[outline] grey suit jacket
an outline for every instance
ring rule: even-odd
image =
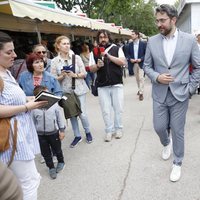
[[[163,47],[163,38],[161,34],[158,34],[150,38],[148,42],[145,57],[143,68],[147,76],[151,79],[152,83],[152,96],[154,100],[163,103],[165,100],[169,86],[173,95],[177,100],[182,102],[188,98],[190,94],[194,93],[197,87],[200,80],[200,52],[195,38],[193,35],[179,31],[178,32],[178,38],[174,54],[170,65],[168,65],[164,52]],[[157,80],[158,75],[164,73],[169,73],[176,79],[168,85],[158,83]],[[193,71],[191,75],[189,75],[189,68],[190,62],[193,66]]]

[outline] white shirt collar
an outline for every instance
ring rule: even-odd
[[[75,53],[71,50],[69,52],[68,58],[69,56],[69,59],[72,59],[72,55]],[[64,61],[68,59],[63,59],[60,55],[60,53],[58,53],[58,60],[60,61]]]
[[[178,36],[178,32],[177,27],[174,33],[174,34],[169,37],[165,36],[161,34],[162,38],[167,40],[175,38],[179,37]]]

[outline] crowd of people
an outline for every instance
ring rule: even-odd
[[[135,75],[138,88],[138,95],[141,102],[144,98],[144,85],[145,75],[149,77],[152,82],[153,114],[153,122],[154,128],[163,146],[162,159],[168,160],[172,152],[174,157],[172,170],[170,174],[170,181],[175,182],[181,178],[181,167],[184,155],[184,129],[189,99],[195,92],[199,84],[200,78],[200,35],[197,36],[198,42],[192,35],[181,32],[176,26],[177,16],[177,10],[172,6],[164,4],[156,8],[155,21],[160,33],[150,38],[147,43],[140,40],[140,34],[137,30],[132,31],[132,41],[123,48],[113,43],[110,32],[106,30],[98,30],[95,47],[91,48],[85,41],[82,45],[82,51],[78,54],[71,49],[70,39],[64,35],[57,37],[54,44],[57,56],[49,60],[47,47],[41,44],[36,44],[33,48],[32,53],[28,55],[22,67],[18,66],[17,70],[9,69],[13,64],[16,57],[12,38],[4,32],[0,32],[0,76],[3,81],[3,89],[0,93],[0,118],[10,118],[11,130],[17,120],[17,150],[9,167],[13,173],[9,172],[9,177],[16,175],[22,189],[24,200],[37,200],[37,192],[40,182],[40,175],[36,168],[34,159],[36,154],[41,153],[49,170],[49,174],[52,179],[56,178],[58,173],[64,169],[65,163],[61,145],[61,141],[64,137],[66,128],[62,109],[57,103],[47,110],[43,108],[49,102],[45,101],[34,102],[34,97],[43,90],[58,96],[62,96],[68,93],[75,93],[80,103],[81,115],[70,117],[74,138],[70,145],[72,149],[81,142],[83,137],[79,128],[79,117],[85,133],[86,140],[88,144],[92,143],[93,137],[90,129],[89,116],[87,115],[86,96],[95,80],[99,102],[105,126],[104,142],[110,142],[114,138],[119,139],[123,137],[123,113],[124,103],[123,80],[123,66],[128,66],[130,75]],[[12,137],[10,137],[10,148],[0,153],[0,159],[4,164],[8,164],[12,151]],[[20,199],[21,190],[13,178],[14,185],[16,198]],[[57,166],[53,162],[53,155],[57,156]],[[193,70],[189,73],[190,63]]]

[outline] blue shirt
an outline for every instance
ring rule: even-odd
[[[26,112],[23,112],[16,115],[11,118],[11,126],[13,131],[14,119],[17,119],[17,149],[15,153],[14,160],[30,160],[34,159],[35,155],[36,154],[40,153],[40,149],[39,145],[38,138],[32,118],[30,112],[24,113]],[[0,93],[0,104],[3,105],[24,105],[26,102],[26,96],[25,94],[14,79],[9,71],[8,70],[6,76],[2,76],[4,83],[4,88],[2,93]],[[10,160],[12,151],[12,148],[9,149],[0,153],[0,160],[7,164]],[[10,132],[10,146],[12,147],[12,136]]]

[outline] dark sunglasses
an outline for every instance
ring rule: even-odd
[[[47,52],[45,51],[38,51],[37,54],[45,54]]]

